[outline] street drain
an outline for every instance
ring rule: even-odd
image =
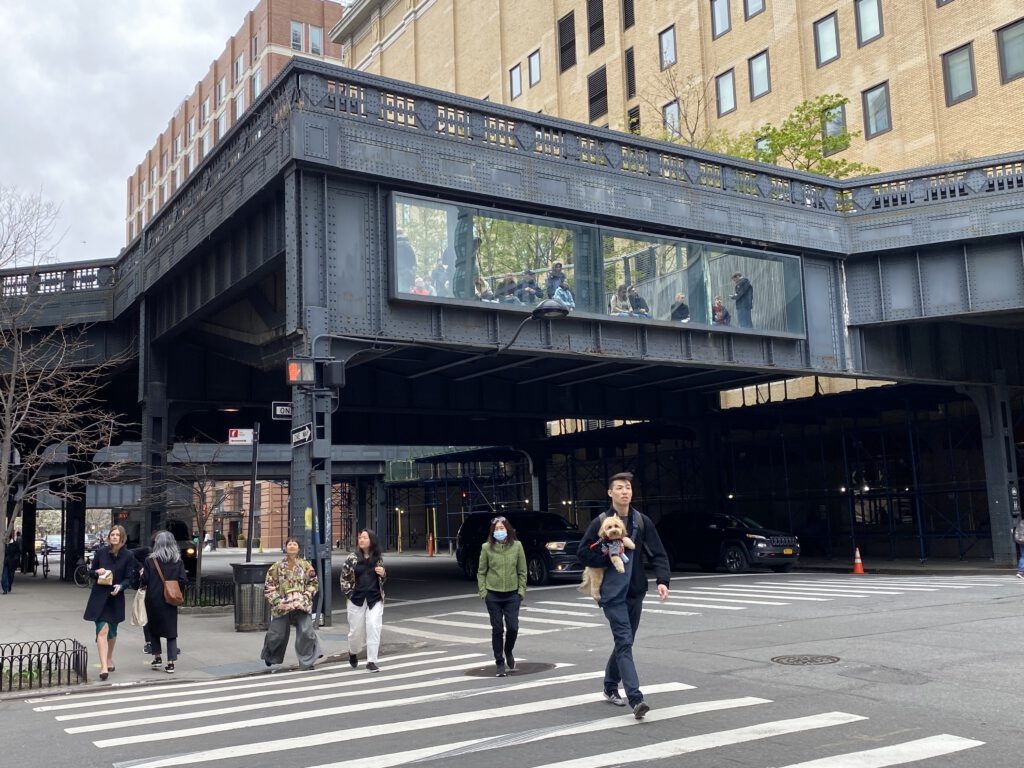
[[[784,665],[802,666],[807,665],[822,665],[835,663],[839,661],[839,657],[823,655],[788,655],[775,657],[771,659],[772,662]]]

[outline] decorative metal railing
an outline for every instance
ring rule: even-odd
[[[84,645],[73,639],[33,641],[17,643],[0,644],[0,691],[16,691],[81,683],[87,681],[88,654]]]

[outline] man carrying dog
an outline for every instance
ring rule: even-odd
[[[644,572],[644,560],[648,558],[654,567],[659,597],[664,602],[669,596],[670,571],[667,555],[653,522],[631,506],[633,473],[621,472],[609,478],[608,495],[612,501],[610,509],[593,520],[586,530],[578,549],[578,556],[583,566],[605,568],[600,595],[600,604],[609,623],[614,643],[613,651],[607,662],[604,681],[604,699],[616,706],[625,706],[626,702],[619,693],[618,687],[621,680],[636,720],[642,719],[650,708],[643,698],[632,653],[633,642],[640,622],[643,601],[648,590],[648,582]],[[611,514],[618,514],[635,546],[622,574],[618,573],[600,547],[591,547],[597,540],[603,518]]]

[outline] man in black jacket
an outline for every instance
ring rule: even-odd
[[[649,588],[643,565],[646,556],[654,566],[659,597],[664,602],[669,596],[670,570],[666,552],[653,522],[631,506],[633,473],[624,472],[613,475],[609,480],[608,494],[611,499],[611,508],[590,523],[578,548],[578,557],[585,566],[605,568],[600,604],[610,625],[614,642],[614,649],[606,665],[604,684],[604,699],[617,706],[625,706],[626,702],[617,690],[621,680],[636,719],[642,719],[650,708],[644,700],[632,654],[632,646],[640,622],[643,600]],[[609,514],[618,514],[636,548],[629,552],[624,574],[619,574],[611,564],[611,560],[602,550],[598,532],[603,519]]]

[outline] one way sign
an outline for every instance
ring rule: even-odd
[[[313,435],[311,422],[291,429],[291,445],[294,448],[310,443]]]

